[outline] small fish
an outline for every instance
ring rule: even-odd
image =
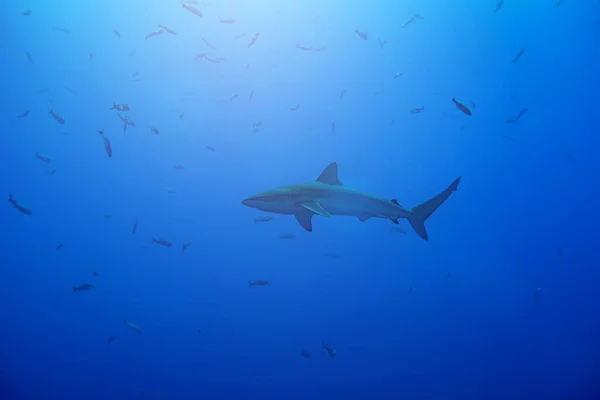
[[[331,125],[331,129],[332,133],[335,133],[335,129],[336,127],[335,121],[332,121]]]
[[[413,114],[418,114],[424,111],[424,106],[423,106],[419,108],[415,108],[409,111]]]
[[[71,93],[75,95],[77,95],[77,92],[74,90],[68,87],[65,87],[65,89],[69,91]]]
[[[94,57],[93,53],[89,53],[89,58],[92,63],[94,61]]]
[[[178,34],[174,31],[161,24],[159,24],[158,27],[163,29],[168,33],[172,35],[176,35]]]
[[[121,39],[121,35],[120,32],[115,29],[114,31],[113,29],[113,33],[119,38],[117,39]]]
[[[157,128],[151,128],[150,132],[156,135],[160,135],[158,134],[160,133]]]
[[[238,94],[236,93],[232,93],[234,94],[231,94],[230,98],[230,102],[231,102],[236,99],[238,98]]]
[[[221,24],[235,24],[236,22],[236,20],[234,19],[221,19],[219,16],[218,18],[218,22]]]
[[[503,138],[507,140],[511,140],[511,141],[515,140],[514,137],[508,135],[504,135]]]
[[[514,63],[520,59],[522,57],[526,50],[527,49],[523,48],[519,50],[519,51],[512,60],[513,64]]]
[[[407,233],[403,228],[397,227],[392,227],[390,230],[395,233],[405,234]]]
[[[145,35],[144,38],[145,39],[149,39],[149,38],[158,36],[164,34],[165,31],[161,29],[162,30],[157,30]]]
[[[249,287],[256,286],[265,286],[269,284],[269,281],[265,280],[255,280],[254,282],[250,281],[248,281]]]
[[[110,344],[111,343],[116,339],[116,336],[109,336],[107,342],[108,343]]]
[[[383,39],[383,40],[378,37],[377,40],[380,46],[380,47],[384,47],[388,42],[387,40]]]
[[[293,107],[289,107],[288,110],[290,112],[296,111],[300,108],[300,104],[297,104],[297,105]]]
[[[259,35],[258,31],[252,38],[248,45],[248,48],[252,47],[255,43],[257,40],[259,36]]]
[[[314,51],[317,52],[322,52],[326,51],[326,47],[324,46],[320,47],[314,48]]]
[[[28,60],[31,64],[35,64],[35,63],[30,53],[28,52],[25,53]]]
[[[23,112],[23,113],[18,116],[18,118],[25,118],[30,114],[30,110],[28,108],[27,110]]]
[[[455,104],[458,109],[468,116],[471,116],[472,114],[472,113],[466,106],[459,102],[453,97],[452,100]]]
[[[184,166],[179,164],[175,164],[174,163],[173,168],[177,170],[181,170],[184,169]]]
[[[92,271],[92,275],[95,277],[99,276],[98,275],[98,272],[94,271],[93,273]]]
[[[172,247],[172,243],[168,241],[163,239],[157,238],[152,237],[152,243],[156,244],[163,247]]]
[[[302,46],[298,44],[297,43],[296,48],[304,51],[312,51],[313,49],[312,47],[308,47]]]
[[[451,277],[451,273],[449,272],[445,272],[444,275],[444,277]]]
[[[335,357],[337,353],[335,349],[329,344],[327,344],[324,342],[323,341],[322,346],[326,351],[331,358],[333,358]]]
[[[368,33],[359,31],[358,28],[355,28],[354,31],[362,40],[368,40]]]
[[[567,152],[564,152],[564,156],[566,160],[571,161],[575,161],[575,159],[573,155]]]
[[[30,16],[32,15],[32,11],[29,9],[26,10],[22,12],[22,16]]]
[[[125,112],[125,111],[129,111],[130,109],[128,105],[129,104],[117,104],[113,103],[113,107],[108,110],[115,110]]]
[[[249,94],[248,99],[248,103],[251,103],[254,96],[254,92],[255,93],[253,89],[252,89]]]
[[[206,146],[206,149],[209,151],[213,152],[216,150],[211,146]]]
[[[342,89],[342,90],[340,94],[339,100],[342,100],[346,94],[347,92],[347,90],[346,89]]]
[[[537,288],[534,294],[533,301],[535,303],[537,303],[539,299],[541,292],[542,289],[541,288]]]
[[[556,6],[554,7],[557,7],[561,5],[562,3],[563,5],[564,0],[556,0],[554,5]]]
[[[374,93],[374,95],[380,95],[384,93],[385,91],[385,89],[382,89],[378,90],[372,93]]]
[[[43,156],[38,153],[36,153],[36,158],[37,158],[43,162],[49,164],[52,162],[50,158]]]
[[[416,14],[401,26],[403,28],[407,26],[413,22],[417,19],[423,19],[423,18],[420,14]]]
[[[286,234],[279,236],[279,239],[287,240],[292,239],[296,238],[295,237],[295,236],[296,235],[290,233]]]
[[[182,7],[193,14],[194,14],[200,17],[203,17],[203,13],[199,10],[194,7],[186,5],[183,0],[181,0],[181,3]]]
[[[122,322],[134,331],[140,334],[142,334],[142,331],[140,327],[136,324],[132,322],[125,320],[122,321]]]
[[[109,140],[104,134],[103,130],[98,130],[98,133],[103,137],[104,145],[105,150],[108,157],[111,158],[113,154],[111,144]]]
[[[62,244],[58,244],[56,248],[58,250],[63,248],[63,244],[61,243]]]
[[[409,291],[411,294],[414,290],[412,285],[410,286],[409,287]]]
[[[494,12],[497,13],[495,12],[501,11],[499,10],[503,7],[504,1],[505,0],[499,0],[497,4],[496,5]]]
[[[136,217],[133,224],[132,231],[132,235],[136,233],[138,225],[138,218]]]
[[[131,120],[129,117],[125,116],[121,116],[119,112],[118,114],[118,117],[123,121],[125,125],[132,126],[136,126],[135,121]]]
[[[183,120],[185,116],[185,114],[184,113],[180,113],[179,117],[181,121],[182,120]]]
[[[48,173],[46,174],[53,175],[58,171],[55,169],[53,169],[46,172]]]
[[[185,251],[185,250],[191,246],[193,242],[191,241],[188,242],[183,244],[182,247],[182,255]]]
[[[244,37],[246,34],[246,32],[242,32],[244,33],[239,34],[233,37],[236,39],[238,39]]]
[[[108,221],[112,218],[111,214],[106,214],[105,213],[104,218]]]
[[[254,218],[254,222],[255,224],[260,223],[269,222],[273,220],[273,217],[269,216],[264,216],[260,217]]]
[[[515,123],[519,121],[527,112],[528,110],[529,109],[525,108],[521,110],[520,110],[517,116],[513,119],[508,119],[504,122],[509,123]]]
[[[256,121],[252,122],[252,124],[254,128],[258,128],[262,126],[263,122],[261,121]]]
[[[60,124],[64,124],[65,122],[65,120],[59,115],[54,112],[52,108],[51,110],[50,108],[49,113],[54,119],[54,120]]]
[[[341,255],[336,254],[332,253],[323,253],[323,257],[324,256],[331,259],[338,259],[342,258]]]
[[[564,253],[563,249],[562,248],[558,248],[556,251],[556,253],[558,257],[562,257]]]
[[[88,291],[93,289],[94,287],[93,285],[85,283],[86,284],[80,284],[82,285],[72,287],[72,292],[75,293],[78,291]]]
[[[40,93],[45,93],[50,91],[50,88],[43,88],[38,91]]]
[[[393,80],[394,80],[402,76],[403,74],[403,72],[398,72],[393,76]]]
[[[212,49],[214,50],[218,49],[214,45],[207,40],[203,38],[202,37],[202,41],[205,42],[203,43]],[[204,55],[205,57],[207,56],[205,55]]]
[[[177,193],[175,189],[171,188],[165,188],[165,190],[166,190],[168,194],[175,194]]]
[[[312,355],[308,350],[304,349],[302,349],[300,353],[302,357],[307,358],[311,358],[312,356]]]

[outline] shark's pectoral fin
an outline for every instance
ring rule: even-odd
[[[342,185],[338,178],[338,167],[337,163],[333,162],[334,163],[329,164],[326,168],[320,175],[317,179],[317,181],[325,184],[334,185]]]
[[[320,203],[311,201],[309,201],[305,202],[299,203],[299,206],[304,208],[307,210],[311,211],[312,213],[327,217],[331,217],[331,214],[324,209]]]
[[[297,207],[297,209],[295,213],[295,216],[299,224],[306,230],[310,232],[312,232],[312,217],[315,213],[308,209],[301,207]]]
[[[391,221],[395,224],[399,224],[398,218],[390,218]]]

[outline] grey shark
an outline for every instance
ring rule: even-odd
[[[387,219],[398,225],[398,219],[407,219],[414,230],[423,240],[428,240],[428,235],[424,223],[432,214],[457,188],[460,181],[460,177],[450,184],[445,190],[423,203],[411,209],[404,209],[396,199],[389,200],[359,191],[342,184],[338,178],[338,163],[332,162],[319,176],[316,181],[305,183],[278,187],[255,195],[242,201],[243,205],[264,211],[279,214],[294,215],[299,224],[307,231],[312,232],[312,216],[317,215],[326,217],[337,216],[355,216],[362,222],[372,218],[380,218]]]

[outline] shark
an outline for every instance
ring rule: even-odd
[[[407,219],[415,232],[424,240],[428,240],[428,234],[424,223],[448,198],[458,188],[461,178],[457,178],[443,191],[421,204],[409,209],[405,208],[395,199],[386,199],[355,189],[343,184],[338,177],[338,166],[337,162],[331,162],[322,172],[315,181],[304,183],[277,187],[254,195],[242,200],[242,204],[248,207],[271,213],[287,215],[294,215],[298,223],[308,232],[313,232],[312,217],[316,215],[328,218],[334,216],[346,216],[357,217],[362,223],[372,218],[380,218],[390,220],[393,224],[398,224],[399,219]]]

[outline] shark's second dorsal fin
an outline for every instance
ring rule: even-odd
[[[325,184],[334,185],[343,185],[338,178],[338,166],[336,162],[333,162],[326,167],[317,179],[317,181]]]
[[[396,205],[400,206],[400,205],[397,199],[393,199],[390,201]]]

